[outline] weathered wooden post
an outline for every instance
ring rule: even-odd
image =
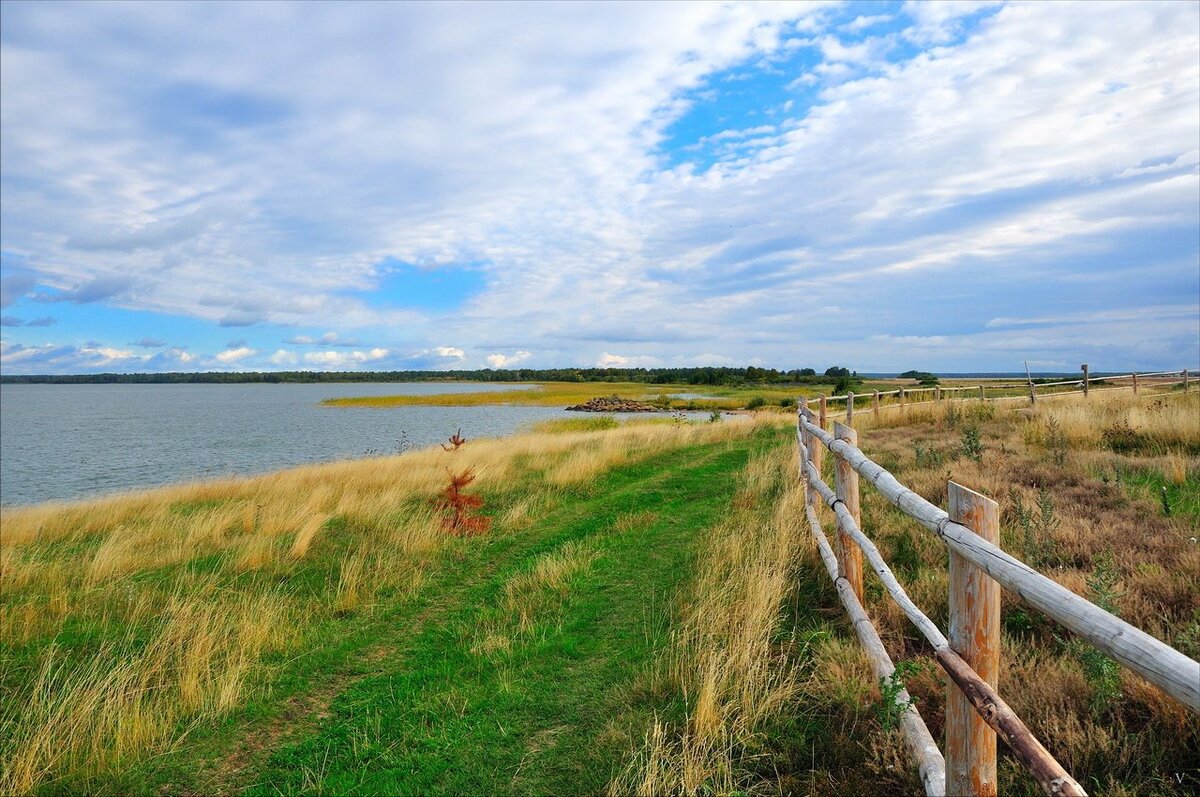
[[[1088,364],[1085,363],[1081,365],[1082,375],[1082,384],[1084,396],[1087,397],[1089,393],[1089,369]]]
[[[839,526],[837,553],[839,568],[839,574],[849,583],[861,604],[863,598],[862,553],[851,536],[845,533]],[[835,457],[835,490],[837,499],[841,501],[856,523],[861,529],[861,519],[859,485],[859,475],[847,461],[840,457]],[[851,426],[835,422],[834,427],[834,437],[839,440],[843,440],[853,446],[857,446],[857,433]]]
[[[903,387],[899,387],[898,390],[898,397],[900,406],[903,407],[905,406],[905,391]]]
[[[805,494],[806,506],[809,500],[810,492],[808,484],[808,474],[805,466],[808,459],[808,449],[811,443],[809,435],[804,425],[804,421],[808,411],[807,404],[807,399],[801,396],[797,400],[797,433],[799,448],[799,456],[798,467],[800,479],[805,488]]]
[[[1036,405],[1036,397],[1034,385],[1028,365],[1027,361],[1025,361],[1025,366],[1027,373],[1028,386],[1031,405]]]
[[[1134,396],[1138,394],[1138,381],[1136,371],[1132,375],[1132,382]]]
[[[981,402],[986,400],[986,394],[985,387],[982,383],[979,387],[979,397]]]
[[[934,387],[934,402],[940,402],[942,398],[942,391],[940,385]]]
[[[1185,396],[1188,392],[1189,388],[1189,374],[1188,369],[1183,369],[1183,387]]]
[[[998,683],[1000,642],[1000,586],[978,567],[951,550],[949,568],[949,645],[993,688]],[[997,794],[996,765],[997,735],[976,712],[968,699],[954,684],[949,684],[946,708],[946,727],[947,794],[992,797]],[[948,511],[951,520],[967,527],[994,545],[999,545],[999,508],[995,501],[953,482],[948,482]]]
[[[806,430],[803,439],[805,446],[804,455],[819,474],[822,464],[824,446],[822,442]],[[816,504],[820,502],[820,496],[809,479],[806,470],[801,462],[801,468],[805,473],[804,477],[807,488],[806,493],[806,502],[810,504]],[[810,423],[815,419],[806,399],[802,399],[802,417]]]
[[[827,398],[823,393],[819,397],[819,420],[818,425],[823,430],[827,430]]]
[[[854,393],[848,392],[846,396],[846,426],[853,426],[853,417],[855,398]]]
[[[810,442],[808,450],[808,456],[817,473],[821,475],[823,462],[824,445],[820,440],[810,436]],[[826,429],[826,399],[824,395],[819,395],[819,406],[818,427]],[[810,485],[810,501],[815,504],[819,503],[819,497]],[[810,411],[808,421],[812,423],[812,415]]]
[[[881,406],[881,398],[880,393],[877,389],[874,393],[873,401],[874,407],[874,415],[877,417],[879,414]]]

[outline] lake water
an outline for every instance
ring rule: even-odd
[[[379,384],[220,384],[0,385],[0,504],[21,504],[82,497],[182,481],[261,472],[308,463],[396,452],[400,446],[423,447],[446,439],[460,427],[467,438],[510,434],[529,422],[567,415],[561,408],[516,406],[359,408],[323,407],[318,402],[329,397],[488,391],[526,386],[471,383]]]

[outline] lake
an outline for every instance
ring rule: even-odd
[[[341,396],[406,395],[522,389],[528,386],[473,383],[370,383],[366,384],[202,384],[0,385],[0,504],[20,504],[93,496],[125,489],[151,487],[182,481],[264,472],[309,463],[392,453],[403,447],[423,447],[446,439],[460,427],[467,438],[510,434],[529,422],[567,415],[560,408],[501,406],[452,407],[336,408],[319,406],[321,399]]]

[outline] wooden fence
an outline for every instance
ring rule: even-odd
[[[883,408],[924,405],[950,400],[983,399],[998,401],[1026,400],[1035,405],[1039,397],[1079,394],[1087,396],[1091,393],[1113,390],[1131,390],[1137,395],[1142,387],[1151,389],[1180,385],[1185,393],[1190,391],[1194,373],[1186,369],[1170,371],[1091,376],[1087,364],[1083,364],[1080,379],[1049,382],[1035,382],[1030,378],[1026,382],[1008,383],[984,383],[969,385],[910,387],[859,394],[849,393],[840,396],[820,397],[821,405],[842,404],[845,408],[837,411],[827,410],[827,415],[846,416],[852,417],[856,411],[869,411],[877,413]]]
[[[857,434],[852,424],[856,396],[833,397],[847,402],[846,423],[834,422],[832,435],[827,429],[827,399],[821,398],[819,415],[815,419],[806,399],[800,399],[797,434],[801,480],[805,483],[806,515],[822,559],[878,678],[894,678],[895,667],[863,605],[863,556],[890,595],[933,648],[936,660],[949,677],[945,725],[945,757],[904,689],[895,694],[901,730],[928,795],[995,795],[997,734],[1048,795],[1083,795],[1087,794],[997,693],[1000,645],[1000,588],[1006,588],[1200,715],[1200,664],[1051,580],[999,548],[999,508],[996,502],[953,481],[948,484],[948,512],[921,498],[857,448]],[[937,535],[950,550],[948,635],[944,633],[914,604],[862,527],[859,505],[859,478],[865,479],[901,511]],[[1105,381],[1126,380],[1134,390],[1152,380],[1188,386],[1188,371],[1105,377]],[[821,500],[836,515],[838,532],[834,547],[826,538],[814,506]],[[1047,385],[1019,385],[1036,402],[1036,389],[1078,384],[1085,395],[1092,389],[1085,365],[1083,380]],[[835,488],[822,482],[822,462],[825,449],[835,457]],[[974,397],[994,401],[1003,397],[986,398],[986,389],[974,385]],[[881,394],[873,395],[873,411],[880,411]],[[949,389],[935,389],[935,400],[942,400]]]

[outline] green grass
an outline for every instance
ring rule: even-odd
[[[728,508],[739,472],[755,449],[786,443],[787,435],[768,430],[751,439],[688,447],[612,470],[585,487],[571,488],[556,508],[524,530],[454,544],[414,598],[379,605],[372,615],[324,623],[309,638],[326,640],[277,665],[275,675],[245,708],[216,727],[197,730],[186,744],[109,784],[114,791],[167,794],[243,790],[250,794],[582,793],[602,791],[654,711],[670,709],[638,693],[638,679],[666,635],[676,590],[687,580],[695,542]],[[532,628],[524,630],[505,608],[505,584],[530,572],[539,560],[566,547],[590,553],[589,563],[538,600]],[[509,637],[509,650],[486,650],[479,646],[481,627]]]
[[[1117,478],[1132,496],[1154,504],[1161,515],[1186,518],[1193,529],[1200,529],[1200,471],[1195,470],[1189,471],[1181,484],[1167,478],[1159,469],[1123,468],[1117,471]]]

